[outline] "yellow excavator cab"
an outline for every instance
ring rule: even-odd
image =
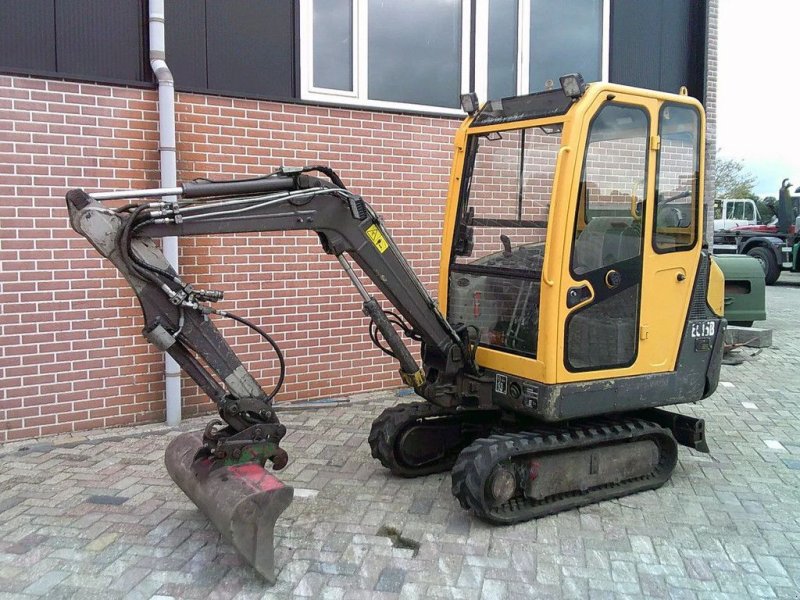
[[[463,322],[480,333],[476,357],[478,365],[498,373],[497,389],[530,390],[532,397],[553,388],[579,382],[609,382],[644,376],[659,378],[660,402],[685,401],[685,386],[675,386],[690,306],[706,299],[699,289],[707,285],[708,257],[702,252],[704,144],[705,117],[701,104],[691,97],[594,82],[577,97],[569,97],[560,90],[489,102],[462,124],[456,136],[454,160],[445,217],[439,287],[443,307],[450,322]],[[538,416],[557,421],[581,411],[559,409],[552,404]],[[700,329],[716,328],[716,314],[706,314]],[[620,407],[613,393],[598,401],[609,408]],[[697,359],[708,362],[711,347]]]

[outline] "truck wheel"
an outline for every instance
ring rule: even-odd
[[[778,280],[780,273],[780,268],[776,261],[775,257],[769,249],[760,246],[749,249],[746,254],[759,261],[765,273],[765,281],[766,285],[772,285]]]

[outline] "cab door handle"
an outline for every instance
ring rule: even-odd
[[[591,291],[588,285],[582,285],[580,286],[570,287],[567,292],[567,308],[572,308],[583,302],[591,297]]]

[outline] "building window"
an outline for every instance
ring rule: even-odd
[[[488,33],[487,48],[487,58],[488,98],[495,99],[517,95],[518,67],[518,28],[519,0],[496,0],[489,6],[487,22]]]
[[[459,106],[461,88],[462,0],[405,0],[401,2],[386,0],[368,0],[368,97],[372,99],[455,108]]]
[[[347,92],[353,92],[354,49],[352,0],[326,0],[313,3],[313,88]]]
[[[300,0],[301,96],[305,99],[366,106],[458,113],[458,94],[474,89],[481,100],[527,94],[559,86],[559,76],[579,71],[587,82],[608,80],[610,0],[408,0]],[[474,85],[470,86],[471,9],[475,7],[474,48]]]
[[[404,108],[459,113],[459,95],[469,90],[470,0],[405,0],[401,2],[386,0],[301,0],[301,94],[304,99],[349,103],[380,108]]]
[[[482,100],[537,92],[559,86],[558,78],[566,73],[581,72],[586,82],[608,80],[608,50],[610,11],[610,0],[476,0],[476,41],[475,90]]]

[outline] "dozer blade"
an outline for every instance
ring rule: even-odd
[[[274,526],[277,519],[293,500],[293,488],[284,484],[256,462],[229,466],[223,466],[209,471],[210,459],[202,459],[193,464],[193,458],[203,444],[201,431],[178,435],[168,446],[165,455],[166,468],[173,480],[189,498],[210,520],[224,537],[255,570],[271,584],[275,584],[274,559]]]

